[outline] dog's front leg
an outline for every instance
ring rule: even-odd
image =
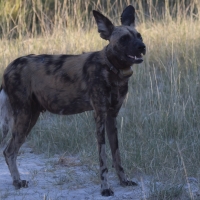
[[[120,181],[120,184],[123,186],[128,186],[137,185],[136,183],[132,181],[128,181],[125,175],[123,167],[121,166],[120,151],[119,153],[118,137],[117,124],[116,117],[114,116],[110,113],[108,113],[106,121],[106,129],[108,137],[109,142],[111,149],[113,161],[113,164],[115,168]]]
[[[106,155],[105,138],[105,129],[106,113],[101,110],[97,109],[96,111],[95,109],[95,115],[96,129],[97,135],[98,149],[99,155],[100,169],[101,187],[101,194],[104,196],[111,196],[114,194],[110,187],[108,182],[107,177],[108,170],[106,162]]]

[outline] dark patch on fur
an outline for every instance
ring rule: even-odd
[[[62,73],[61,77],[60,78],[65,82],[71,82],[71,80],[70,76],[66,73]]]
[[[34,57],[34,60],[37,61],[35,62],[39,64],[44,63],[44,66],[46,74],[49,75],[51,74],[51,70],[50,67],[53,63],[53,55],[43,54],[39,55],[38,55]]]
[[[88,82],[89,80],[90,75],[89,70],[89,68],[90,66],[95,64],[96,65],[97,64],[95,60],[96,60],[97,54],[96,56],[96,52],[93,52],[87,59],[83,66],[83,70],[82,68],[83,72],[83,76],[84,80]]]
[[[125,85],[120,87],[119,88],[119,93],[123,96],[125,96],[127,94],[128,90],[128,84]]]
[[[61,69],[64,62],[65,61],[56,61],[59,63],[55,63],[55,65],[54,69],[52,73],[54,74]]]
[[[53,65],[55,66],[53,71],[52,74],[54,74],[61,69],[67,58],[71,57],[73,55],[61,55],[58,59],[54,61]]]
[[[62,69],[63,64],[66,62],[67,58],[71,57],[75,57],[77,55],[60,55],[60,57],[58,57],[58,58],[54,60],[53,58],[54,58],[52,54],[52,56],[50,55],[42,55],[44,56],[40,59],[44,62],[45,62],[45,70],[47,75],[55,75],[58,71]],[[68,81],[66,77],[67,76],[65,73],[64,78],[67,82]],[[52,66],[54,67],[51,67]]]
[[[79,97],[75,98],[74,98],[69,101],[68,105],[67,105],[63,107],[58,106],[58,113],[59,111],[63,112],[60,114],[68,114],[68,115],[77,113],[78,112],[84,112],[86,108],[86,110],[92,110],[89,107],[89,101],[84,100]],[[53,102],[53,104],[62,105],[64,104],[64,101],[60,99],[58,99],[55,95]],[[82,108],[84,107],[84,109]],[[84,106],[83,105],[84,103]]]
[[[46,111],[46,110],[39,102],[35,94],[33,92],[32,94],[32,102],[36,108],[37,109],[41,112],[42,112],[42,113]]]
[[[119,171],[124,173],[124,169],[120,166],[119,167]]]
[[[65,60],[70,57],[76,57],[78,55],[70,55],[62,54],[61,56],[60,54],[59,60]]]
[[[26,65],[28,62],[26,57],[20,57],[16,59],[15,59],[12,64],[15,68],[16,67],[20,64],[21,65]]]
[[[13,84],[13,87],[18,88],[18,85],[22,84],[21,83],[21,77],[20,73],[17,73],[17,72],[13,74],[12,78],[13,82],[15,85],[15,87]]]
[[[54,64],[53,63],[52,57],[49,57],[46,62],[45,65],[45,71],[47,75],[51,75],[52,71],[51,73],[51,69],[50,66]]]

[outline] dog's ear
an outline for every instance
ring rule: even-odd
[[[98,31],[100,34],[101,38],[106,39],[104,40],[109,40],[112,33],[114,29],[114,26],[110,20],[99,12],[94,10],[93,9],[93,14],[96,21],[98,27]]]
[[[121,21],[122,25],[131,26],[135,26],[135,8],[131,5],[129,5],[129,6],[125,8],[121,16]]]

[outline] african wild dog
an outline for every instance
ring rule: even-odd
[[[112,153],[113,163],[121,184],[125,186],[136,185],[136,183],[127,180],[121,165],[120,156],[118,144],[116,118],[126,95],[128,90],[128,81],[132,73],[131,65],[143,62],[142,56],[146,50],[140,34],[135,30],[135,8],[129,5],[123,12],[121,16],[121,26],[114,26],[109,19],[97,11],[92,11],[97,24],[99,33],[102,38],[109,41],[108,45],[100,51],[86,53],[79,55],[29,55],[18,58],[8,65],[3,75],[0,97],[3,125],[3,135],[6,135],[9,129],[12,131],[12,137],[4,151],[4,155],[13,180],[13,184],[16,188],[27,187],[29,183],[25,180],[21,180],[16,163],[16,160],[19,149],[30,131],[35,124],[41,112],[46,110],[56,114],[69,115],[91,110],[94,110],[99,155],[101,186],[101,195],[106,196],[114,195],[107,181],[107,172],[105,142],[105,128],[106,130]]]

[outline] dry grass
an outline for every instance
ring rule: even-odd
[[[181,197],[183,184],[190,185],[188,178],[193,177],[200,183],[200,173],[199,169],[200,163],[200,134],[199,136],[200,126],[199,120],[200,118],[200,59],[200,22],[198,12],[192,15],[185,15],[183,10],[179,9],[180,14],[175,17],[167,11],[161,18],[162,20],[153,17],[158,15],[152,6],[150,19],[146,19],[144,15],[137,11],[139,22],[137,22],[137,28],[141,33],[147,48],[147,53],[143,64],[133,66],[135,74],[131,77],[128,97],[122,109],[118,118],[120,145],[123,163],[129,175],[133,177],[136,172],[152,176],[152,199],[168,199],[183,198],[195,199],[188,186],[187,196]],[[57,152],[67,152],[74,154],[79,152],[87,162],[98,163],[95,136],[95,129],[92,114],[88,113],[68,117],[64,116],[53,116],[48,113],[41,116],[29,139],[32,146],[38,150],[50,154]],[[89,27],[82,26],[80,17],[80,23],[76,28],[73,26],[67,28],[63,26],[58,26],[53,29],[52,33],[46,32],[40,36],[33,37],[23,36],[16,39],[10,39],[2,38],[0,41],[1,50],[0,55],[0,63],[1,73],[11,60],[19,56],[32,53],[39,54],[47,53],[54,54],[71,53],[75,54],[102,49],[107,43],[100,38],[93,22],[89,23]],[[155,188],[154,182],[160,182],[164,183],[163,188]],[[114,21],[118,21],[120,13],[113,13]],[[195,5],[197,11],[200,6],[196,0],[196,4],[191,3],[190,8]],[[142,8],[137,0],[137,8]],[[181,4],[182,1],[176,1]],[[99,7],[98,4],[93,7]]]

